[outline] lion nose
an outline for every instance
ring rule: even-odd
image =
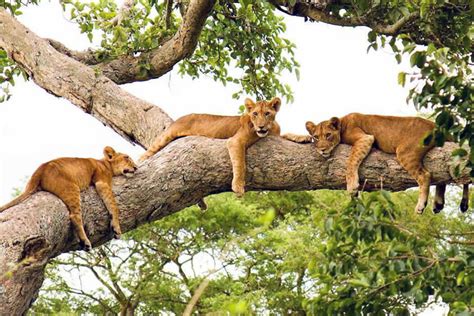
[[[257,126],[260,128],[258,129],[264,129],[264,127],[266,126],[262,125]]]

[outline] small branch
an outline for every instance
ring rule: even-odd
[[[433,267],[439,261],[435,260],[432,260],[427,266],[418,270],[414,271],[414,272],[407,275],[404,275],[398,278],[375,289],[369,293],[368,294],[369,297],[385,289],[391,285],[399,282],[403,280],[408,278],[412,278],[423,273]]]
[[[171,23],[171,19],[173,4],[173,0],[166,0],[166,4],[165,21],[165,27],[166,29],[170,29]]]
[[[209,284],[210,280],[206,277],[200,284],[196,291],[194,293],[191,299],[187,305],[184,312],[183,311],[183,316],[191,316],[193,310],[199,299]]]
[[[382,25],[376,24],[372,26],[372,28],[375,32],[386,35],[397,35],[406,24],[418,18],[419,17],[419,13],[418,12],[414,12],[402,18],[395,23],[391,25]]]
[[[84,51],[75,51],[68,48],[60,42],[52,39],[44,39],[54,48],[59,52],[65,55],[81,62],[87,65],[96,65],[101,61],[97,57],[97,52],[91,49]]]

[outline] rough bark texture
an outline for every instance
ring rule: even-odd
[[[0,47],[4,49],[14,61],[20,65],[38,85],[50,93],[67,99],[80,108],[112,128],[118,133],[130,141],[146,147],[153,141],[154,137],[165,129],[173,121],[161,109],[128,93],[109,79],[93,69],[79,62],[60,53],[50,45],[49,41],[39,37],[21,24],[4,10],[0,8]]]
[[[114,180],[114,190],[121,212],[120,220],[123,232],[129,231],[144,223],[159,219],[195,203],[201,198],[210,194],[229,190],[232,177],[230,160],[224,140],[215,140],[199,137],[190,137],[176,140],[140,167],[136,174],[129,179],[121,177]],[[77,249],[78,243],[71,228],[66,207],[59,199],[48,193],[39,192],[25,202],[0,214],[0,275],[1,279],[0,298],[0,311],[19,316],[30,306],[43,281],[43,271],[48,259],[68,251]],[[350,146],[342,145],[337,148],[332,158],[325,160],[317,155],[311,145],[299,145],[273,136],[258,142],[248,150],[247,190],[309,190],[326,188],[341,189],[345,188],[345,164],[350,150]],[[417,185],[412,178],[402,169],[393,156],[374,150],[360,167],[361,183],[367,181],[365,189],[379,188],[381,182],[386,190],[402,190]],[[83,216],[88,236],[95,247],[111,239],[113,234],[109,228],[110,220],[106,209],[93,188],[82,194]],[[450,152],[457,145],[450,143],[443,147],[432,150],[425,159],[425,165],[433,173],[433,182],[453,182],[449,170]],[[465,177],[457,181],[467,181]]]
[[[147,147],[160,132],[172,121],[162,110],[127,93],[104,75],[53,48],[49,41],[38,37],[0,8],[0,45],[31,77],[40,86],[54,95],[63,97],[109,126],[127,139]],[[123,231],[129,231],[144,223],[161,218],[195,203],[206,195],[229,190],[232,178],[230,161],[224,141],[192,137],[175,141],[142,166],[131,179],[119,178],[114,180],[114,189],[121,212],[120,219]],[[43,281],[45,265],[49,259],[62,253],[77,249],[78,244],[71,228],[66,207],[61,201],[50,194],[42,192],[35,195],[25,202],[0,214],[0,315],[22,315],[34,300]],[[248,158],[247,190],[305,190],[327,188],[340,189],[345,187],[345,164],[349,151],[349,146],[339,146],[332,158],[326,161],[318,157],[311,145],[299,145],[277,138],[271,138],[260,141],[249,149]],[[363,164],[360,171],[362,181],[368,180],[364,188],[373,189],[383,183],[384,188],[390,190],[401,190],[417,185],[391,156],[376,151],[371,154]],[[88,235],[95,246],[108,241],[112,236],[109,226],[110,220],[107,211],[93,188],[82,194],[83,215]],[[453,182],[449,170],[450,154],[455,145],[449,144],[443,148],[431,150],[426,159],[426,166],[433,174],[434,182]],[[189,47],[177,57],[183,58],[192,52],[197,36],[196,29],[177,36],[175,44]],[[190,2],[201,6],[195,8],[197,20],[185,22],[195,26],[203,23],[213,1],[196,0]],[[177,52],[176,46],[170,44],[168,57]]]
[[[432,43],[438,46],[449,46],[449,36],[443,39],[442,33],[431,32],[434,30],[423,30],[422,25],[427,22],[419,16],[419,12],[413,12],[403,16],[397,21],[392,24],[385,22],[383,17],[387,12],[382,9],[385,6],[374,6],[362,15],[359,14],[350,16],[339,16],[331,12],[330,6],[333,5],[340,8],[348,8],[348,11],[353,11],[355,5],[353,1],[347,0],[267,0],[279,10],[290,15],[303,17],[306,20],[316,21],[339,26],[350,27],[367,26],[377,33],[391,36],[404,33],[409,35],[411,40],[420,45],[427,45]],[[466,3],[456,5],[456,10],[461,13],[467,14],[472,6]],[[448,14],[452,9],[452,3],[446,2],[444,6],[437,9],[444,11]],[[474,50],[473,45],[470,50]]]

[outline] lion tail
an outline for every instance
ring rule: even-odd
[[[1,212],[20,203],[24,201],[40,189],[40,184],[45,164],[43,164],[35,171],[31,178],[28,182],[26,187],[23,193],[21,194],[13,200],[5,205],[0,207],[0,212]]]

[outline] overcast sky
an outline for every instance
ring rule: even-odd
[[[367,28],[341,28],[318,23],[303,22],[301,18],[285,17],[288,28],[285,36],[297,44],[296,55],[301,65],[301,77],[299,83],[291,74],[286,79],[294,89],[295,101],[292,105],[284,103],[277,117],[283,132],[305,133],[304,124],[308,119],[318,121],[356,111],[366,113],[398,115],[415,115],[414,109],[405,102],[407,91],[397,84],[397,73],[405,69],[407,65],[398,65],[389,49],[367,53]],[[143,150],[125,141],[111,130],[67,101],[50,95],[33,83],[18,81],[13,91],[13,96],[8,102],[0,104],[0,205],[10,200],[13,187],[24,187],[24,182],[42,162],[63,156],[101,158],[103,146],[110,145],[137,158]],[[245,96],[240,100],[233,100],[231,96],[235,89],[214,82],[209,78],[194,80],[180,77],[175,70],[159,79],[124,86],[130,93],[162,107],[173,119],[192,112],[235,115]],[[40,36],[56,39],[73,49],[85,49],[90,45],[85,36],[81,36],[76,25],[68,21],[57,3],[44,2],[40,7],[27,8],[19,19]]]

